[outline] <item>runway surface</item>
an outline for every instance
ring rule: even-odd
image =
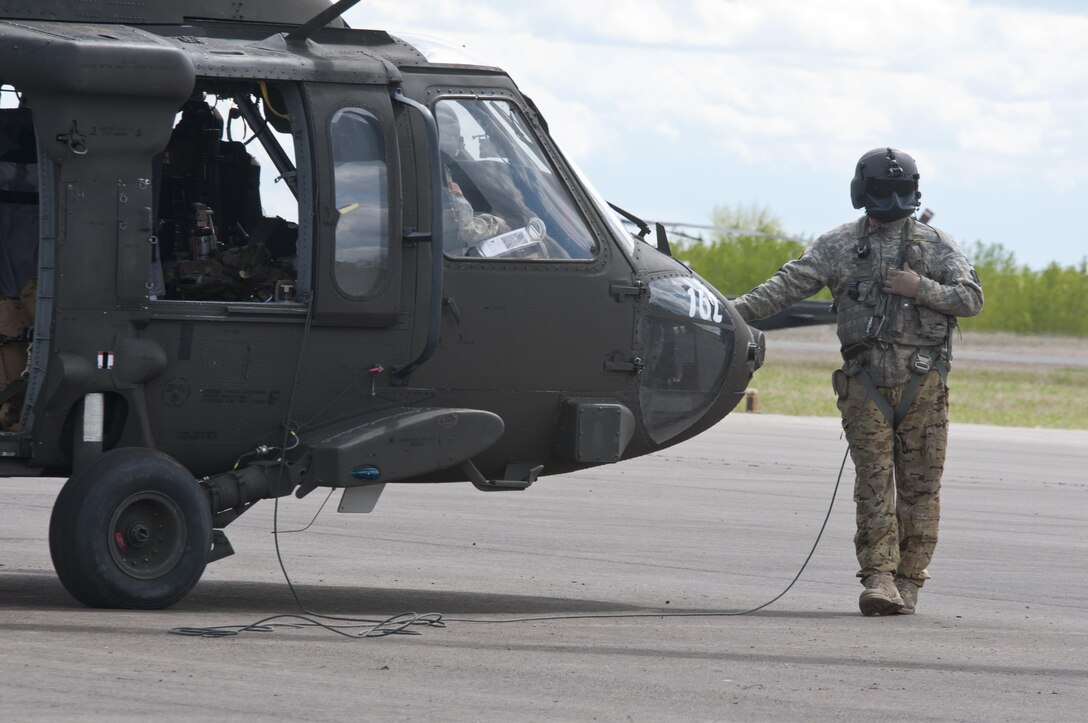
[[[772,599],[790,584],[818,535],[845,450],[837,420],[734,414],[696,440],[642,459],[571,475],[543,478],[526,492],[483,494],[466,485],[390,487],[372,515],[336,514],[334,498],[307,531],[280,535],[284,564],[305,606],[317,612],[377,618],[408,611],[443,614],[447,626],[376,639],[352,639],[315,627],[281,628],[216,639],[170,635],[176,627],[238,625],[299,611],[284,580],[273,544],[273,502],[262,502],[227,530],[238,555],[212,564],[194,591],[173,609],[156,612],[99,611],[78,607],[57,582],[49,558],[46,528],[60,480],[0,479],[0,712],[5,720],[434,720],[935,720],[1083,720],[1088,694],[1088,432],[953,426],[943,498],[942,538],[916,615],[866,619],[857,612],[850,464],[822,539],[796,586],[757,614],[735,615]],[[317,494],[279,504],[279,530],[303,529],[322,503]],[[652,615],[499,622],[522,617],[644,614]]]

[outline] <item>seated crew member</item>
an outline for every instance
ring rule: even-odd
[[[459,164],[467,158],[460,123],[455,112],[449,103],[439,103],[436,109],[436,118],[438,123],[440,152],[443,162],[444,193],[447,206],[453,223],[446,231],[445,245],[449,249],[455,249],[459,253],[480,242],[511,230],[506,220],[492,213],[477,212],[455,177]]]

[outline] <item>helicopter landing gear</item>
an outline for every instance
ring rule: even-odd
[[[71,477],[61,490],[52,510],[49,538],[52,561],[63,586],[79,601],[91,607],[154,609],[166,608],[183,598],[202,576],[212,544],[212,517],[207,495],[185,468],[167,456],[144,448],[124,448],[107,451],[90,465]]]

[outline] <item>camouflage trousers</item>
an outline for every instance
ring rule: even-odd
[[[863,381],[838,369],[833,378],[843,425],[856,471],[855,492],[857,533],[854,540],[861,578],[876,572],[888,572],[905,577],[920,585],[930,577],[926,569],[932,557],[937,540],[940,505],[939,494],[947,444],[948,400],[947,386],[938,372],[930,371],[918,387],[914,401],[896,431],[869,395]],[[875,388],[896,409],[909,385],[905,383],[899,386]]]

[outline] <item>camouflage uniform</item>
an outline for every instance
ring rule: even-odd
[[[857,524],[855,543],[861,577],[884,571],[922,585],[936,543],[939,514],[939,492],[947,439],[948,397],[944,376],[951,361],[950,334],[956,317],[978,315],[984,302],[978,277],[956,244],[942,233],[909,217],[873,226],[867,217],[841,226],[820,237],[800,258],[786,264],[772,278],[733,302],[744,320],[763,319],[828,287],[834,298],[845,365],[834,373],[833,383],[856,470],[855,493]],[[883,290],[887,268],[904,269],[904,261],[922,277],[916,298],[887,295]],[[905,397],[910,402],[909,409],[898,408]]]
[[[509,225],[501,218],[489,213],[476,213],[471,205],[455,182],[448,181],[454,226],[458,240],[465,248],[511,230]]]

